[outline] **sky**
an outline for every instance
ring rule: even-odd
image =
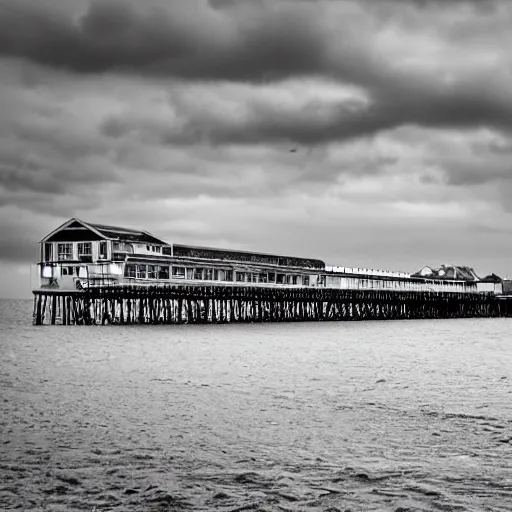
[[[493,271],[502,276],[512,274],[512,4],[509,0],[40,0],[0,0],[0,297],[30,297],[31,264],[39,259],[38,241],[69,218],[145,229],[168,241],[319,258],[332,265],[415,272],[425,265],[471,265],[481,277]]]

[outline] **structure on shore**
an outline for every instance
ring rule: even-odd
[[[75,219],[71,219],[41,240],[41,257],[36,273],[34,323],[63,324],[157,322],[163,323],[307,320],[390,318],[436,318],[459,316],[502,316],[508,313],[508,302],[498,299],[499,287],[488,279],[482,282],[473,270],[467,267],[444,266],[436,270],[426,267],[414,274],[347,267],[326,266],[321,260],[168,243],[145,231],[88,223]]]

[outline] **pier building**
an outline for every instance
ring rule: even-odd
[[[426,267],[414,274],[374,269],[326,265],[322,260],[225,249],[200,247],[182,244],[169,243],[147,231],[89,223],[76,219],[70,219],[41,240],[41,259],[34,274],[34,289],[80,290],[85,288],[123,285],[152,286],[177,284],[182,285],[205,285],[307,288],[352,289],[471,293],[478,293],[478,275],[468,267],[444,266],[436,270]]]
[[[64,223],[41,240],[40,260],[33,273],[34,324],[156,323],[320,320],[346,320],[420,318],[450,318],[480,316],[508,316],[510,301],[500,300],[501,287],[490,279],[480,280],[472,268],[446,265],[436,269],[425,267],[414,274],[363,268],[331,266],[318,259],[170,243],[146,231],[87,222],[74,218]]]

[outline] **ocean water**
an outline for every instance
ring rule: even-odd
[[[32,301],[0,301],[0,510],[75,511],[165,511],[169,510],[260,511],[491,511],[512,510],[512,319],[462,319],[454,320],[238,325],[32,327]]]

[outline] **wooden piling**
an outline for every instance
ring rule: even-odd
[[[417,319],[429,319],[512,316],[512,297],[502,297],[486,294],[375,291],[365,290],[309,289],[238,287],[169,286],[149,288],[122,286],[95,288],[82,291],[56,292],[48,290],[34,291],[34,304],[33,321],[35,325],[51,324],[74,325],[86,325],[107,323],[126,324],[154,324],[264,322]]]

